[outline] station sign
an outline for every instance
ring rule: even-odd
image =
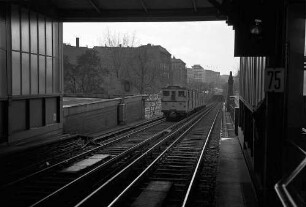
[[[266,68],[265,73],[265,92],[284,92],[284,68]]]

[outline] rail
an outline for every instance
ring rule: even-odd
[[[152,166],[156,164],[159,159],[174,145],[186,134],[190,131],[193,126],[201,120],[199,118],[204,116],[211,111],[209,110],[202,113],[194,119],[188,123],[187,123],[183,126],[187,128],[170,144],[169,145],[157,158],[156,157],[152,163],[148,166],[135,178],[133,180],[127,187],[126,186],[122,192],[114,199],[112,201],[108,206],[108,207],[113,206],[120,200],[121,200],[124,195],[146,174]],[[161,140],[145,152],[139,157],[119,172],[111,178],[105,183],[100,186],[89,195],[77,204],[76,207],[89,205],[87,203],[93,202],[89,200],[94,200],[94,197],[98,195],[99,191],[103,190],[105,187],[116,179],[121,176],[133,166],[141,161],[155,149],[165,143],[169,138],[174,136],[174,134],[176,134],[180,133],[178,129],[177,131],[170,134],[166,137]],[[191,124],[191,126],[188,125]]]
[[[295,207],[299,206],[296,200],[293,198],[292,193],[289,192],[288,186],[302,171],[305,168],[306,164],[306,151],[304,150],[295,143],[291,141],[288,141],[292,146],[296,148],[296,150],[303,154],[305,156],[304,158],[298,166],[287,176],[283,178],[278,182],[276,183],[274,187],[277,194],[283,206],[290,207]]]
[[[213,121],[213,123],[210,128],[208,133],[207,138],[202,148],[201,153],[199,158],[195,169],[191,180],[189,185],[183,202],[182,207],[186,207],[188,202],[189,199],[190,201],[191,193],[191,192],[194,187],[196,180],[196,178],[200,172],[199,168],[200,168],[201,163],[203,163],[204,157],[204,151],[205,151],[207,147],[207,143],[209,142],[213,129],[215,126],[216,121],[218,116],[220,112],[220,110],[219,110],[215,117]]]

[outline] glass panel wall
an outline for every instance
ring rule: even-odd
[[[11,10],[12,53],[12,94],[16,96],[28,96],[40,94],[60,94],[60,63],[56,60],[58,59],[61,46],[59,46],[59,35],[61,24],[52,20],[33,11],[30,11],[24,8],[20,8],[12,5]],[[0,39],[1,48],[5,40]],[[3,59],[2,54],[0,51],[0,58]],[[1,29],[4,25],[0,23]]]

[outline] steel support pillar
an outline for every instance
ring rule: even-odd
[[[276,23],[274,27],[275,31],[275,44],[274,53],[269,58],[267,67],[274,68],[284,68],[285,74],[285,89],[283,93],[276,93],[272,92],[266,93],[266,123],[267,123],[265,135],[265,157],[264,161],[263,202],[263,206],[277,206],[281,205],[274,190],[273,186],[286,174],[286,170],[289,166],[287,154],[285,148],[286,144],[286,140],[299,136],[302,127],[303,95],[303,60],[305,40],[305,9],[303,1],[292,3],[289,1],[280,3],[274,1],[274,7],[275,8]]]

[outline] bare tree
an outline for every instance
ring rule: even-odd
[[[113,67],[113,72],[114,70],[117,79],[125,77],[121,77],[123,72],[126,72],[122,70],[126,69],[127,50],[122,48],[133,47],[137,44],[135,33],[131,35],[126,33],[122,35],[122,34],[114,32],[113,33],[109,30],[108,30],[105,36],[105,46],[109,47],[109,48],[111,52],[111,59]]]
[[[138,47],[136,54],[134,59],[133,57],[133,64],[129,68],[128,73],[130,81],[138,90],[140,94],[146,93],[150,91],[152,92],[154,88],[154,82],[156,75],[157,70],[158,68],[156,64],[154,64],[154,61],[149,57],[148,52],[148,48],[144,47]]]

